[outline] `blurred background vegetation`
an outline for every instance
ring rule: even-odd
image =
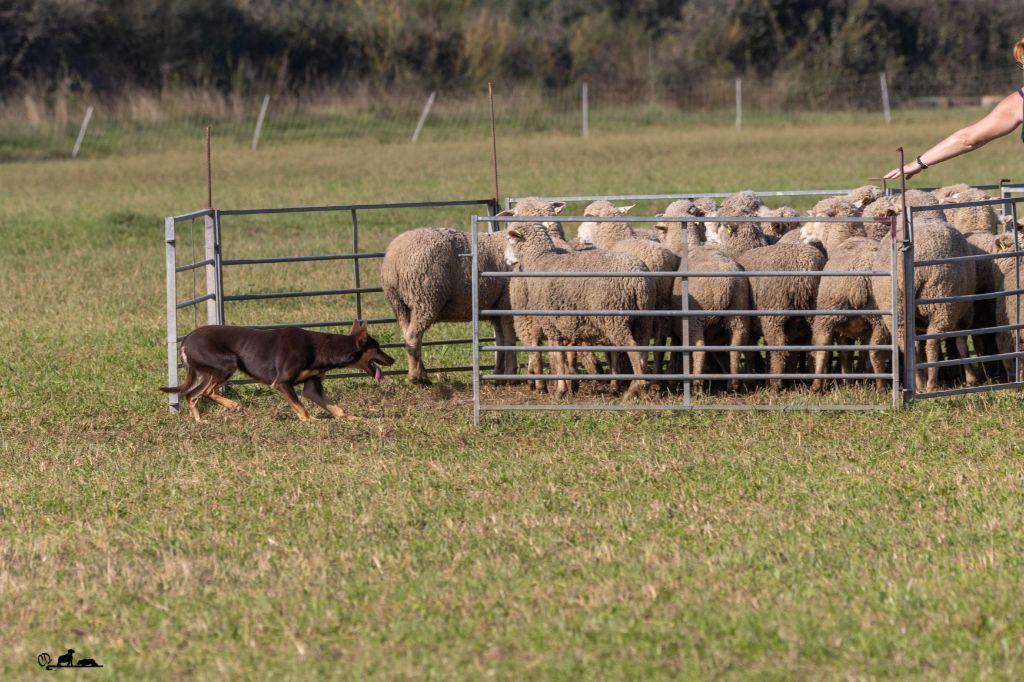
[[[1005,92],[1021,84],[1009,50],[1024,29],[1024,2],[995,0],[293,0],[0,0],[0,160],[67,154],[89,105],[97,109],[86,150],[92,153],[177,139],[200,125],[220,125],[230,139],[249,140],[263,97],[269,94],[268,140],[319,134],[330,124],[338,135],[377,135],[381,140],[408,139],[428,92],[439,91],[427,134],[465,134],[484,129],[479,97],[490,81],[498,87],[507,124],[526,130],[579,127],[581,85],[586,82],[597,125],[673,122],[682,113],[726,112],[735,105],[735,78],[742,78],[744,114],[845,110],[876,111],[880,108],[879,73],[886,72],[893,106],[978,106],[982,95]],[[100,137],[105,127],[118,132],[107,143]]]
[[[653,85],[671,90],[699,88],[704,79],[739,76],[783,79],[795,96],[817,82],[887,70],[894,82],[906,70],[928,73],[937,91],[955,88],[1011,63],[1010,48],[1024,27],[1024,3],[993,0],[348,0],[0,0],[0,93],[10,93],[26,87],[85,89],[108,94],[135,87],[155,91],[178,87],[203,87],[231,93],[271,87],[279,92],[341,87],[455,89],[478,87],[490,81],[561,88],[586,79],[637,95]]]

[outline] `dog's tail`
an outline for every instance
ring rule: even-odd
[[[197,378],[197,374],[192,367],[187,367],[185,379],[183,383],[177,386],[164,386],[160,387],[160,390],[166,393],[185,393],[192,389],[195,386]]]

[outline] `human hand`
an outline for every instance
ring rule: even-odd
[[[905,165],[902,170],[905,177],[908,180],[924,169],[915,161]],[[901,168],[897,168],[892,170],[882,177],[886,180],[898,179],[901,175]]]

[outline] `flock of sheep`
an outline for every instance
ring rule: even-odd
[[[729,391],[767,378],[771,390],[783,389],[782,374],[797,375],[788,382],[795,386],[811,375],[863,374],[868,362],[874,375],[886,374],[890,351],[790,351],[782,346],[891,345],[893,318],[876,312],[892,309],[892,284],[889,275],[699,276],[699,272],[890,272],[892,248],[891,217],[901,214],[902,200],[869,185],[819,202],[805,217],[791,207],[768,208],[754,192],[743,191],[723,199],[676,200],[667,206],[653,229],[613,220],[581,222],[575,239],[567,241],[561,224],[550,220],[564,209],[563,203],[528,198],[502,214],[523,217],[505,230],[478,236],[479,271],[642,273],[677,271],[685,249],[689,309],[710,314],[689,317],[687,326],[679,316],[584,315],[491,317],[497,344],[552,347],[593,345],[721,347],[722,351],[692,353],[692,375],[730,374]],[[382,286],[401,328],[409,358],[409,379],[414,383],[429,383],[422,359],[423,333],[437,321],[464,322],[472,319],[470,234],[446,228],[419,228],[401,234],[389,244],[382,268]],[[678,311],[682,308],[683,282],[681,277],[629,277],[608,278],[480,278],[479,309],[552,310]],[[914,212],[915,261],[1015,250],[1015,238],[990,205]],[[1017,258],[956,261],[914,268],[914,288],[917,301],[1018,289]],[[932,301],[917,305],[916,328],[926,334],[1018,324],[1017,296],[980,300]],[[679,374],[682,361],[679,353],[633,351],[607,354],[607,369],[594,352],[548,352],[552,376],[575,375],[577,360],[588,374]],[[932,367],[918,374],[917,383],[928,391],[938,390],[941,381],[980,382],[984,375],[1013,375],[1007,363],[965,364],[961,376]],[[907,190],[906,205],[915,207],[992,199],[986,192],[961,184],[929,192]],[[1011,352],[1014,340],[1008,332],[973,336],[977,356]],[[597,200],[582,215],[614,219],[630,210]],[[929,364],[942,359],[944,341],[930,338],[916,350]],[[959,335],[944,346],[948,358],[968,358],[968,337]],[[514,375],[519,369],[513,352],[497,353],[496,372]],[[527,374],[543,376],[542,354],[530,351]],[[626,393],[629,398],[651,387],[649,381],[633,378]],[[553,379],[555,396],[574,390],[574,381]],[[783,311],[848,311],[814,316],[770,314]],[[882,220],[857,222],[821,222],[820,218],[862,217]],[[534,379],[529,384],[543,392],[550,380]],[[829,382],[817,377],[810,385],[821,392]],[[754,348],[763,338],[767,361]],[[760,219],[730,222],[725,217]],[[902,307],[903,287],[896,288]],[[762,311],[733,315],[728,311]],[[671,390],[675,382],[658,382]]]

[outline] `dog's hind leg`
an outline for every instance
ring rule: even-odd
[[[289,383],[279,382],[275,380],[270,386],[281,395],[295,412],[301,422],[305,422],[311,419],[307,411],[300,401],[295,393],[293,385]]]
[[[205,420],[202,419],[197,407],[200,400],[204,397],[207,388],[214,383],[212,377],[208,377],[205,381],[198,383],[188,390],[185,395],[190,413],[194,420],[198,423],[205,423]]]
[[[359,420],[360,418],[353,415],[347,415],[342,408],[332,401],[326,394],[323,388],[322,379],[317,377],[306,380],[303,388],[302,395],[323,408],[335,418],[338,419]]]
[[[229,399],[221,395],[217,391],[227,382],[231,374],[212,378],[203,391],[203,396],[219,404],[229,411],[236,412],[241,411],[241,406],[235,401]]]

